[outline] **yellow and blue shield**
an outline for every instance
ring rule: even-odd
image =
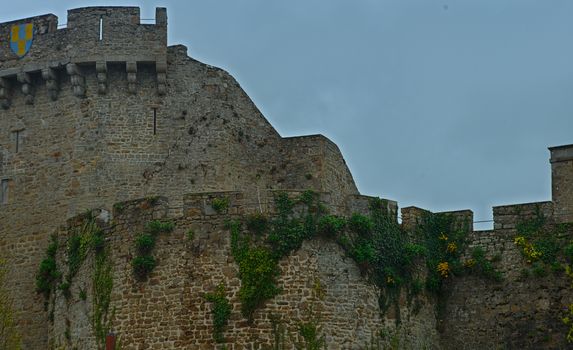
[[[31,47],[33,39],[33,23],[23,23],[25,24],[13,25],[11,29],[11,33],[10,46],[13,52],[20,58],[26,55],[29,51]]]

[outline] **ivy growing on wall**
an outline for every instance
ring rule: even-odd
[[[322,320],[321,314],[322,310],[320,302],[324,300],[326,292],[319,279],[315,277],[311,294],[311,298],[306,310],[308,321],[304,322],[298,322],[297,328],[298,334],[302,341],[294,344],[296,349],[317,350],[326,349],[326,340],[325,336],[322,332],[321,322]]]
[[[61,273],[57,267],[56,256],[58,248],[57,235],[51,235],[50,242],[46,251],[46,257],[41,262],[36,277],[36,291],[43,294],[47,301],[51,292],[54,288],[56,281],[60,279]]]
[[[104,249],[96,252],[94,264],[94,270],[92,280],[93,303],[92,326],[93,330],[100,348],[104,348],[106,335],[111,331],[112,323],[115,312],[115,308],[110,311],[111,295],[113,287],[113,273],[112,266]]]
[[[214,329],[213,336],[215,341],[219,343],[225,342],[224,341],[223,331],[228,322],[229,316],[230,318],[232,308],[226,296],[225,287],[223,283],[220,283],[215,292],[206,294],[205,299],[213,304],[212,309],[212,314]]]
[[[534,215],[529,218],[521,220],[517,223],[516,228],[517,234],[514,238],[514,242],[526,262],[531,268],[522,270],[523,277],[527,277],[531,275],[538,277],[543,277],[547,276],[549,271],[560,276],[564,274],[573,281],[573,223],[568,223],[554,224],[549,222],[541,210],[540,206],[536,206]],[[571,303],[562,319],[563,323],[569,326],[566,337],[569,342],[573,342],[573,303]]]
[[[73,280],[86,258],[89,252],[102,253],[104,242],[104,234],[102,229],[97,225],[96,221],[91,212],[84,213],[84,224],[78,228],[73,230],[67,241],[67,253],[68,271],[66,275],[65,281],[62,282],[59,287],[67,298],[71,297],[70,290]]]
[[[413,234],[415,240],[410,240],[408,235],[398,223],[394,213],[388,212],[386,202],[380,199],[373,199],[370,204],[369,215],[354,214],[348,218],[330,215],[313,191],[306,191],[296,198],[291,198],[285,193],[278,194],[275,199],[276,215],[270,218],[261,213],[248,216],[243,220],[228,222],[231,235],[231,252],[239,267],[239,276],[242,281],[239,296],[243,316],[251,320],[254,311],[267,300],[281,292],[276,283],[280,273],[279,260],[300,248],[304,240],[319,236],[336,241],[357,264],[368,279],[380,288],[380,306],[383,313],[393,304],[400,323],[398,300],[402,289],[407,290],[410,302],[425,286],[428,291],[441,295],[444,281],[455,275],[471,273],[498,281],[501,275],[480,249],[475,249],[465,263],[461,260],[466,244],[466,237],[469,230],[469,223],[459,223],[451,214],[429,214],[423,217],[422,221]],[[424,261],[427,267],[426,282],[421,281],[414,272]]]
[[[531,218],[519,221],[516,226],[517,235],[514,238],[514,242],[520,251],[525,260],[529,264],[534,275],[539,276],[543,276],[547,275],[548,270],[557,273],[563,272],[568,263],[573,256],[573,245],[570,234],[568,234],[569,224],[550,225],[538,206],[537,205],[535,214]]]
[[[58,239],[54,234],[46,252],[46,257],[41,263],[36,278],[36,289],[48,299],[55,288],[58,281],[60,281],[58,288],[62,290],[64,296],[68,298],[72,297],[70,288],[77,273],[89,254],[93,254],[94,258],[92,281],[92,317],[91,322],[97,345],[102,350],[105,346],[105,337],[111,329],[114,310],[109,311],[113,284],[112,264],[106,251],[104,231],[100,228],[91,212],[82,215],[83,221],[82,225],[71,230],[66,243],[66,256],[68,272],[62,282],[62,273],[57,269],[56,256],[58,249]],[[87,300],[87,292],[80,288],[78,297],[82,300]],[[66,325],[65,339],[70,339],[69,323]]]
[[[7,273],[5,261],[0,259],[0,349],[6,349],[21,350],[21,336],[14,318],[14,311],[12,301],[5,287],[6,283],[6,273]]]
[[[270,219],[261,214],[256,214],[246,218],[247,227],[251,234],[243,232],[241,221],[228,222],[228,227],[231,232],[231,252],[239,267],[239,276],[242,282],[239,292],[242,315],[251,321],[253,312],[267,300],[280,293],[276,280],[280,273],[278,264],[279,260],[300,247],[304,239],[311,238],[316,232],[316,228],[319,216],[325,212],[324,207],[318,200],[316,194],[310,191],[306,191],[297,198],[292,200],[286,193],[279,193],[275,199],[275,204],[277,213],[276,217]],[[296,204],[302,204],[299,211],[295,214],[294,209]]]
[[[370,214],[366,216],[358,214],[354,214],[348,219],[347,228],[344,233],[338,241],[373,283],[380,287],[380,297],[379,301],[381,309],[384,313],[393,304],[397,312],[397,323],[399,319],[398,297],[403,287],[408,288],[414,281],[412,271],[415,260],[426,252],[424,247],[414,243],[410,243],[395,218],[395,213],[390,213],[384,209],[386,203],[379,199],[373,199],[370,204]]]
[[[469,222],[458,222],[453,215],[448,213],[438,213],[436,214],[427,214],[423,216],[421,224],[416,229],[416,236],[420,239],[426,250],[426,264],[428,268],[428,275],[426,281],[426,286],[428,290],[438,293],[442,292],[443,282],[453,275],[461,275],[463,272],[463,264],[461,260],[461,253],[465,251],[467,234],[469,233]]]
[[[214,198],[211,203],[211,207],[219,214],[224,212],[228,209],[229,205],[229,199],[225,197],[221,197],[223,198]]]
[[[156,266],[156,261],[152,253],[156,242],[157,236],[161,233],[167,233],[172,232],[175,226],[172,221],[166,221],[154,220],[147,224],[143,233],[135,238],[136,255],[132,261],[132,265],[134,274],[139,280],[145,280],[151,272]]]

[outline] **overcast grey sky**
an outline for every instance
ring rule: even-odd
[[[52,12],[65,24],[67,9],[85,6],[108,5],[136,5],[142,7],[142,18],[153,18],[155,6],[167,6],[169,19],[169,44],[185,44],[193,58],[225,69],[235,77],[267,118],[283,136],[322,133],[338,144],[362,193],[397,200],[401,207],[413,205],[436,211],[468,208],[474,210],[476,219],[490,219],[492,205],[551,200],[548,145],[573,144],[573,0],[476,0],[454,1],[414,0],[299,0],[279,1],[257,0],[151,1],[55,1],[25,0],[2,6],[1,22]]]

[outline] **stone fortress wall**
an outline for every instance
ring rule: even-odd
[[[189,58],[185,46],[166,46],[166,10],[157,9],[156,24],[140,24],[138,8],[112,7],[69,10],[66,28],[57,29],[57,19],[53,14],[0,24],[0,104],[0,180],[2,184],[3,201],[0,212],[0,255],[10,261],[6,288],[11,291],[20,323],[24,329],[24,348],[41,349],[47,345],[46,317],[40,296],[34,292],[34,275],[47,246],[50,234],[65,219],[91,208],[110,208],[115,202],[154,195],[170,197],[170,211],[182,213],[183,193],[196,192],[241,190],[253,198],[265,189],[308,188],[323,191],[328,186],[335,186],[339,203],[344,203],[346,196],[359,193],[337,147],[322,136],[282,138],[261,114],[239,85],[228,73]],[[28,54],[19,60],[9,47],[11,25],[34,22],[34,41]],[[102,25],[102,40],[99,40],[100,18]]]
[[[252,204],[242,192],[218,192],[194,193],[184,196],[184,215],[170,218],[168,198],[162,198],[151,205],[144,199],[124,202],[116,206],[112,213],[95,212],[99,217],[112,218],[101,225],[109,227],[110,240],[105,243],[112,247],[109,258],[113,263],[114,288],[111,308],[115,310],[113,330],[124,348],[185,349],[210,349],[225,346],[229,349],[251,349],[270,348],[276,335],[272,328],[273,316],[286,327],[286,338],[289,345],[301,341],[296,329],[299,322],[319,319],[329,349],[361,349],[370,346],[386,323],[395,324],[393,319],[381,317],[377,288],[368,283],[355,264],[334,241],[321,239],[306,241],[298,251],[280,262],[281,274],[277,284],[283,291],[255,312],[252,323],[248,322],[241,314],[238,292],[241,282],[238,276],[238,267],[231,254],[230,234],[224,224],[230,219],[237,219],[246,214],[259,212],[261,206],[266,213],[274,212],[274,194],[278,191],[265,191],[260,200]],[[49,328],[50,346],[65,344],[72,348],[97,348],[89,320],[93,295],[88,294],[86,301],[78,298],[78,289],[92,291],[91,268],[88,259],[74,281],[71,298],[58,291],[54,302],[55,306],[54,321]],[[143,231],[147,221],[171,219],[175,224],[175,231],[159,237],[154,253],[160,260],[149,281],[141,282],[134,278],[131,265],[135,237]],[[412,319],[403,321],[409,331],[402,342],[413,348],[424,348],[438,341],[434,319],[434,307],[428,301]],[[213,292],[222,281],[232,306],[232,313],[224,334],[225,342],[218,344],[213,340],[213,324],[210,304],[205,301],[205,294]],[[82,224],[82,215],[69,219],[59,232],[59,245],[65,250],[67,235]],[[229,198],[229,208],[223,213],[217,213],[210,204],[214,198]],[[318,282],[323,287],[325,298],[318,299],[312,292]],[[321,200],[328,206],[332,198],[330,193],[320,193]],[[403,305],[403,318],[411,313],[411,306]],[[394,203],[389,202],[388,211],[396,213]],[[186,234],[190,229],[195,233],[191,241]],[[356,201],[366,201],[371,198],[363,196]],[[288,191],[293,197],[302,192]],[[66,339],[66,329],[72,336]],[[66,265],[63,257],[58,263]]]
[[[544,218],[545,224],[557,234],[566,237],[572,237],[573,231],[571,216],[573,209],[571,191],[571,181],[573,177],[573,145],[550,147],[553,201],[498,206],[493,208],[494,229],[485,231],[473,231],[468,238],[468,251],[475,247],[482,247],[490,259],[496,256],[501,260],[495,264],[504,276],[502,282],[491,282],[475,276],[463,276],[450,281],[448,301],[441,317],[437,322],[440,333],[440,345],[446,349],[457,349],[461,348],[480,349],[491,348],[562,349],[571,346],[565,338],[569,329],[561,320],[568,315],[568,308],[573,298],[571,280],[561,271],[552,273],[547,271],[543,276],[531,277],[531,266],[522,255],[514,240],[521,234],[518,228],[521,223],[540,217]],[[414,206],[401,209],[403,224],[407,229],[415,227],[425,211]],[[473,223],[473,214],[469,209],[452,213]]]
[[[41,296],[35,292],[34,276],[53,232],[59,229],[64,221],[96,207],[108,212],[115,259],[113,304],[117,307],[117,329],[127,348],[213,348],[208,305],[201,296],[224,280],[234,294],[238,288],[235,263],[229,258],[229,235],[221,231],[224,218],[209,211],[205,197],[223,195],[231,197],[231,216],[257,209],[273,210],[268,198],[273,191],[311,189],[321,193],[332,213],[347,215],[367,209],[368,198],[360,195],[338,147],[322,135],[281,138],[229,73],[189,58],[185,46],[166,46],[167,10],[158,7],[155,24],[142,24],[136,7],[94,7],[69,10],[66,28],[58,28],[58,17],[46,15],[0,24],[0,176],[2,196],[0,207],[0,257],[9,261],[6,287],[11,294],[25,349],[43,349],[59,343],[72,324],[71,340],[80,348],[94,347],[86,313],[90,302],[76,299],[69,305],[59,294],[51,326]],[[501,246],[510,253],[501,260],[500,267],[511,277],[500,287],[467,276],[454,283],[446,320],[437,320],[431,300],[403,324],[400,335],[411,348],[454,348],[470,337],[476,349],[492,343],[494,329],[508,344],[534,329],[544,329],[529,340],[550,334],[550,340],[562,345],[563,325],[554,322],[553,310],[569,303],[572,297],[566,281],[545,280],[543,289],[528,281],[516,288],[513,282],[522,263],[512,241],[518,215],[505,207],[494,208],[495,231],[472,233],[472,240],[492,253]],[[281,264],[284,292],[266,305],[256,318],[255,327],[247,327],[238,312],[235,298],[228,338],[236,341],[235,349],[269,343],[269,314],[282,311],[294,322],[305,317],[298,311],[311,294],[311,280],[318,278],[328,288],[323,306],[327,341],[342,348],[368,347],[371,335],[392,322],[392,314],[381,317],[373,288],[336,244],[313,240]],[[150,217],[171,218],[177,222],[176,232],[157,243],[161,262],[147,286],[134,287],[128,260],[134,235]],[[553,201],[541,205],[555,223],[573,222],[573,145],[551,148]],[[34,38],[29,54],[19,59],[8,47],[12,25],[33,22]],[[422,209],[402,208],[403,226],[413,227]],[[159,206],[145,209],[137,198],[164,196]],[[189,227],[198,232],[194,243],[183,243],[184,233]],[[130,201],[122,215],[111,210],[115,203]],[[148,329],[158,317],[164,319],[156,328]],[[523,325],[513,329],[518,313]],[[455,214],[471,218],[469,210]],[[389,209],[396,210],[397,204],[389,200]],[[400,303],[408,315],[408,305]]]

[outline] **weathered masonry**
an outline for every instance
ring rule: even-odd
[[[14,312],[22,331],[24,348],[46,349],[48,339],[46,328],[49,316],[44,310],[42,296],[36,293],[34,276],[53,232],[65,219],[93,208],[110,208],[115,202],[158,195],[170,197],[170,214],[175,215],[183,213],[183,193],[210,191],[246,191],[250,202],[256,202],[264,190],[302,188],[320,191],[335,187],[332,201],[341,212],[350,196],[359,194],[337,146],[322,135],[282,138],[264,118],[238,84],[227,72],[189,58],[185,46],[167,46],[167,12],[158,7],[154,24],[141,24],[139,7],[90,7],[69,10],[65,28],[58,28],[58,18],[51,14],[0,24],[0,173],[2,200],[0,215],[0,255],[9,262],[6,287],[14,299]]]
[[[138,67],[150,66],[154,72],[158,94],[163,95],[166,91],[167,41],[167,17],[165,8],[157,8],[155,24],[141,24],[138,8],[82,8],[69,11],[67,27],[58,31],[58,18],[52,14],[1,24],[0,34],[3,39],[3,49],[0,55],[2,66],[0,73],[1,90],[0,96],[2,108],[9,108],[15,90],[21,90],[27,104],[34,104],[36,90],[40,84],[45,86],[45,92],[51,100],[56,101],[63,81],[68,81],[75,96],[82,97],[86,94],[85,75],[95,73],[98,84],[97,93],[106,94],[108,90],[109,78],[108,67],[114,65],[121,66],[127,77],[127,85],[129,93],[136,93]],[[32,27],[30,49],[24,57],[20,57],[7,46],[13,41],[14,28],[19,25]]]
[[[375,209],[415,243],[422,239],[417,229],[430,213],[417,207],[402,208],[402,226],[397,223],[397,202],[360,195],[338,147],[323,135],[281,138],[229,73],[190,58],[184,45],[167,46],[167,9],[157,8],[154,24],[141,23],[139,7],[89,7],[69,10],[66,26],[59,29],[57,17],[50,14],[0,24],[0,258],[6,261],[7,273],[2,287],[13,301],[12,312],[24,349],[97,349],[104,332],[112,331],[124,349],[210,349],[225,345],[228,349],[263,348],[276,345],[277,333],[289,349],[308,340],[300,332],[301,325],[316,326],[328,349],[353,349],[382,347],[459,349],[462,345],[474,349],[505,347],[566,348],[568,326],[562,323],[563,309],[573,302],[570,280],[562,273],[535,279],[524,278],[522,271],[531,267],[514,241],[526,221],[539,218],[563,240],[573,235],[573,145],[551,147],[552,200],[547,202],[494,207],[495,230],[472,232],[473,213],[468,210],[441,214],[468,225],[468,248],[482,247],[488,259],[502,252],[495,266],[504,274],[504,281],[491,283],[472,275],[454,275],[443,282],[449,296],[446,304],[421,289],[415,298],[405,290],[397,291],[395,307],[383,311],[380,285],[373,283],[368,262],[359,262],[340,240],[317,235],[278,260],[277,290],[246,319],[243,314],[243,279],[228,223],[252,215],[272,218],[282,215],[276,200],[283,193],[297,204],[312,193],[321,203],[313,210],[347,218],[356,213],[370,216]],[[151,222],[170,223],[168,234],[157,234],[151,257],[134,247]],[[225,288],[228,315],[224,327],[218,331],[212,318],[213,302],[206,300],[220,285]],[[158,266],[143,281],[134,274],[134,259],[140,255]],[[38,285],[39,266],[47,257],[58,267],[43,286]],[[417,260],[415,278],[426,278],[425,264]],[[93,239],[94,250],[86,250],[87,238]],[[395,283],[391,275],[383,276],[388,285]],[[97,226],[86,226],[86,218],[91,218]],[[102,286],[114,286],[103,292]]]
[[[566,145],[548,148],[551,153],[552,187],[552,196],[555,207],[556,220],[559,222],[573,222],[573,145]]]

